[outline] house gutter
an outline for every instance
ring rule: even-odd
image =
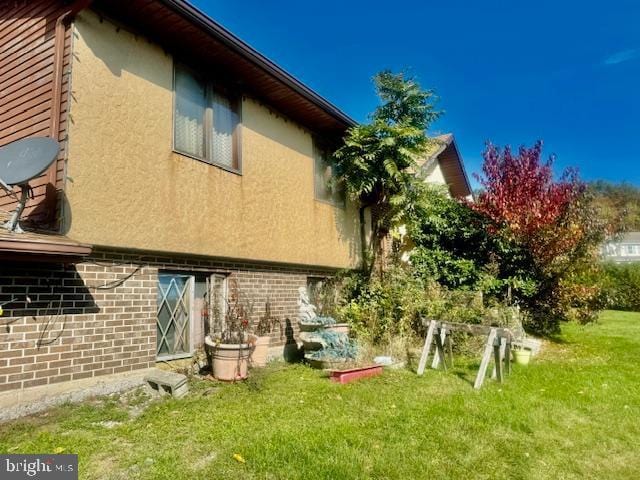
[[[160,0],[160,1],[209,33],[231,49],[258,66],[271,75],[342,123],[347,127],[354,127],[357,123],[340,109],[305,85],[300,81],[243,41],[195,7],[183,0]]]
[[[27,258],[35,256],[40,259],[47,259],[51,260],[52,257],[60,259],[65,258],[70,258],[75,259],[88,256],[92,251],[92,245],[79,243],[66,239],[62,241],[56,239],[55,241],[47,241],[47,235],[42,235],[42,238],[33,238],[29,236],[26,238],[0,236],[0,258],[6,258],[12,260],[23,260]]]

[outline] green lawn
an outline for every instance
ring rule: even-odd
[[[640,313],[605,312],[598,324],[583,327],[568,324],[558,342],[552,344],[528,367],[516,368],[503,386],[489,380],[479,393],[470,387],[473,363],[458,367],[454,372],[428,371],[422,378],[409,371],[386,372],[380,377],[342,386],[330,383],[321,373],[302,366],[276,366],[258,374],[246,384],[226,385],[214,390],[208,381],[192,385],[192,394],[183,400],[156,400],[138,417],[131,416],[137,399],[96,401],[77,406],[66,406],[35,417],[0,426],[0,452],[41,453],[57,450],[79,454],[81,478],[122,479],[222,479],[229,478],[304,479],[381,478],[408,479],[438,478],[535,479],[610,479],[640,478]],[[247,463],[233,459],[237,452]]]

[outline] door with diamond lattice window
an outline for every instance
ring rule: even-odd
[[[187,356],[191,354],[190,333],[193,299],[193,293],[194,277],[190,275],[160,273],[158,277],[157,322],[157,359],[177,358]]]

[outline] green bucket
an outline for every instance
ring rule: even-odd
[[[531,350],[513,350],[513,358],[515,363],[519,365],[528,365],[530,361],[531,355]]]

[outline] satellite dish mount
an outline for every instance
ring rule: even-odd
[[[33,189],[27,184],[20,185],[21,191],[19,198],[3,181],[2,187],[15,198],[17,199],[18,203],[16,208],[11,215],[10,219],[1,226],[11,232],[20,233],[24,233],[24,231],[19,224],[19,220],[29,198],[33,198]]]
[[[33,191],[28,182],[41,175],[53,162],[57,158],[59,151],[59,143],[52,139],[47,137],[36,137],[19,140],[11,143],[0,148],[0,187],[17,200],[17,205],[9,220],[1,227],[13,233],[24,233],[19,221],[29,198],[33,198]],[[13,191],[14,186],[19,186],[21,190],[20,197]]]

